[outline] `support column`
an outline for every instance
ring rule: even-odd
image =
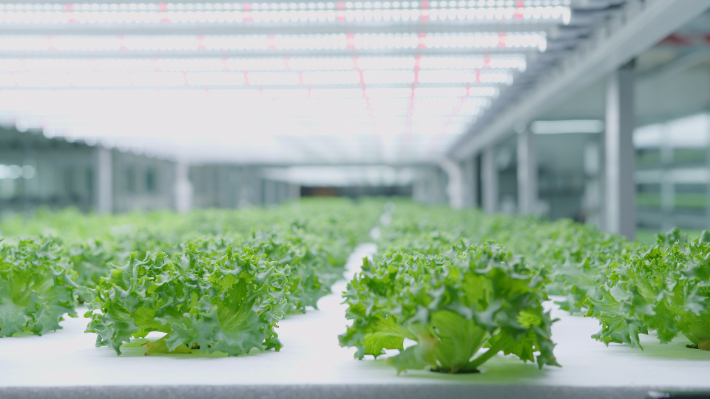
[[[448,159],[445,159],[440,162],[440,166],[446,174],[448,178],[448,182],[445,190],[448,197],[448,201],[451,208],[456,209],[461,209],[464,205],[464,195],[465,185],[461,165]]]
[[[187,212],[192,208],[193,192],[193,188],[189,178],[189,170],[190,168],[188,163],[184,161],[178,161],[175,166],[176,170],[175,197],[175,208],[178,212],[183,213]]]
[[[94,183],[94,200],[96,212],[101,213],[109,213],[113,211],[113,158],[111,150],[99,146],[96,148],[95,157],[95,171],[93,175]]]
[[[480,204],[477,203],[478,195],[478,166],[476,160],[476,155],[468,157],[470,158],[462,164],[463,194],[463,206],[470,208],[476,207]]]
[[[634,65],[633,60],[610,75],[607,83],[606,104],[605,162],[605,210],[605,227],[606,231],[623,235],[630,239],[634,238],[636,226],[635,191],[635,183],[633,178],[635,169],[635,153],[633,144],[634,116]]]
[[[492,146],[484,150],[482,157],[481,167],[482,189],[482,194],[483,210],[488,213],[493,213],[497,211],[498,199],[498,173],[496,165],[495,152],[495,148]]]
[[[602,230],[604,221],[603,198],[603,188],[602,165],[601,144],[594,141],[585,144],[584,155],[585,184],[583,202],[583,212],[587,223],[594,225],[598,229]]]
[[[518,136],[517,147],[517,171],[518,193],[518,205],[519,213],[526,215],[536,213],[538,198],[538,187],[537,164],[535,153],[534,140],[534,135],[527,126]]]
[[[432,176],[434,177],[432,191],[431,191],[433,199],[431,203],[438,204],[444,204],[448,203],[447,187],[446,176],[446,172],[440,168],[434,168],[432,172]]]

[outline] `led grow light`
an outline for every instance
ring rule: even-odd
[[[120,24],[173,24],[218,23],[251,25],[256,24],[337,24],[358,22],[373,23],[415,23],[464,21],[468,23],[515,23],[548,22],[569,23],[571,14],[570,7],[561,5],[531,6],[519,1],[514,4],[492,6],[486,2],[406,2],[400,2],[254,3],[166,3],[61,4],[14,4],[0,5],[0,24],[67,24],[71,25]]]
[[[141,87],[170,88],[203,87],[218,88],[238,86],[314,86],[327,85],[334,86],[411,85],[416,83],[429,84],[511,84],[512,76],[509,72],[465,71],[352,71],[337,71],[301,72],[291,71],[269,72],[94,72],[67,73],[63,72],[0,72],[0,88],[10,89],[33,88],[108,88]]]
[[[542,32],[469,32],[467,33],[406,33],[400,34],[382,33],[284,35],[204,35],[117,36],[63,35],[52,36],[38,35],[27,35],[5,36],[0,43],[0,52],[51,52],[55,54],[65,52],[163,52],[186,51],[204,52],[211,51],[242,51],[317,50],[350,49],[360,50],[377,49],[415,49],[419,48],[438,49],[482,49],[493,51],[512,49],[537,49],[543,52],[546,47],[546,34]]]
[[[555,121],[534,121],[531,125],[532,132],[536,134],[556,134],[579,133],[600,133],[604,131],[604,122],[600,120],[557,120]]]
[[[200,122],[232,131],[236,121],[243,134],[249,134],[249,130],[259,126],[275,126],[288,127],[302,121],[318,122],[312,127],[324,134],[329,131],[331,125],[343,125],[343,119],[370,123],[372,118],[377,122],[402,128],[405,119],[410,118],[425,125],[440,124],[452,118],[451,113],[475,115],[480,108],[488,104],[488,100],[479,98],[465,99],[466,107],[461,107],[462,98],[426,98],[418,99],[412,112],[406,99],[395,102],[389,100],[373,100],[378,106],[371,117],[361,98],[340,99],[318,102],[318,98],[278,98],[274,104],[268,94],[260,95],[256,94],[250,98],[230,97],[240,92],[222,93],[211,93],[199,96],[187,96],[179,93],[115,91],[109,92],[55,92],[42,97],[30,96],[25,92],[11,92],[5,91],[0,94],[0,102],[5,116],[24,119],[23,123],[28,129],[52,127],[74,129],[83,126],[93,126],[101,129],[122,127],[128,131],[145,133],[148,137],[164,134],[171,135],[170,129],[184,130],[180,125],[191,120],[194,112],[200,111],[209,119]],[[274,112],[274,105],[280,109],[278,118],[267,117]],[[160,130],[152,133],[145,131],[149,125]],[[170,106],[170,110],[156,105],[157,101]],[[123,105],[120,112],[115,111],[117,105]],[[339,134],[340,129],[326,134]],[[235,108],[241,111],[234,113]]]
[[[428,56],[336,57],[297,57],[267,58],[167,58],[135,59],[113,58],[89,59],[64,59],[42,58],[4,59],[0,64],[0,72],[176,72],[262,71],[286,71],[367,70],[400,70],[405,69],[434,70],[516,69],[522,72],[526,67],[525,55],[519,54],[493,54],[491,55],[455,56]]]

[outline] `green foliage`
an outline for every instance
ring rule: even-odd
[[[455,211],[447,207],[426,207],[407,202],[399,202],[396,206],[392,224],[384,229],[381,247],[383,251],[403,246],[425,253],[436,253],[441,247],[449,247],[462,236],[473,242],[482,243],[491,240],[497,242],[513,253],[523,256],[526,262],[533,270],[542,271],[551,278],[545,288],[549,294],[566,297],[558,304],[564,309],[574,313],[581,310],[588,295],[596,293],[596,288],[606,280],[606,270],[612,262],[620,260],[624,255],[637,251],[640,247],[621,236],[603,233],[592,226],[576,223],[567,219],[551,222],[535,217],[521,217],[498,214],[487,214],[474,210]]]
[[[56,212],[40,209],[32,215],[10,215],[0,220],[0,230],[5,237],[13,237],[42,234],[52,237],[62,236],[61,242],[55,238],[46,239],[52,242],[52,260],[46,264],[59,269],[74,269],[67,271],[79,287],[73,294],[81,302],[90,302],[94,300],[90,292],[99,293],[102,279],[111,278],[112,265],[125,265],[134,262],[154,262],[158,253],[163,253],[161,262],[199,250],[201,262],[212,264],[201,269],[207,270],[226,256],[227,248],[248,248],[252,255],[274,266],[288,271],[281,293],[286,302],[278,312],[295,313],[305,312],[307,307],[316,307],[318,299],[328,294],[333,283],[341,278],[348,255],[357,244],[365,241],[382,208],[382,202],[378,200],[367,200],[356,203],[346,199],[331,200],[304,200],[272,208],[218,209],[200,209],[182,215],[167,211],[141,212],[113,215],[82,214],[73,208]],[[265,330],[264,347],[278,347],[276,337],[268,338]],[[42,275],[45,271],[29,267],[26,271],[27,276]],[[9,291],[0,286],[0,296],[11,295]],[[116,327],[114,333],[125,336],[122,328]],[[122,342],[120,338],[112,344],[117,349]],[[105,336],[99,340],[108,343],[112,338]],[[73,298],[66,306],[74,307]],[[44,256],[39,249],[35,256]]]
[[[698,239],[690,240],[676,229],[665,235],[659,235],[658,244],[642,251],[625,256],[622,261],[613,263],[608,271],[608,279],[598,288],[599,295],[590,296],[585,302],[589,308],[587,315],[599,319],[602,329],[592,337],[608,345],[610,342],[625,343],[640,347],[639,334],[647,334],[649,330],[655,330],[662,344],[668,342],[681,333],[697,347],[710,350],[710,232],[704,232]]]
[[[557,303],[568,312],[584,312],[599,319],[603,329],[593,337],[602,341],[639,345],[638,335],[655,330],[663,343],[682,333],[697,347],[710,348],[709,284],[710,233],[692,241],[676,230],[659,236],[656,245],[644,246],[569,220],[550,222],[540,218],[485,214],[480,211],[421,206],[408,201],[395,201],[394,205],[373,199],[359,201],[339,200],[305,200],[268,208],[196,210],[183,215],[164,211],[109,215],[83,214],[71,209],[53,213],[43,208],[31,215],[7,216],[0,220],[0,232],[5,238],[0,250],[0,336],[57,330],[63,313],[73,314],[75,298],[92,308],[89,330],[99,334],[98,343],[119,350],[124,343],[155,331],[166,336],[149,344],[148,353],[201,351],[219,351],[234,355],[280,347],[274,329],[283,314],[303,313],[318,302],[342,276],[346,259],[357,244],[370,240],[369,231],[380,217],[379,253],[350,284],[345,296],[352,325],[340,338],[342,345],[358,347],[358,357],[383,355],[385,349],[398,349],[402,352],[388,361],[400,370],[428,367],[453,372],[473,370],[499,351],[541,364],[555,364],[549,333],[551,321],[540,305],[548,293],[564,297]]]
[[[573,313],[583,311],[589,316],[599,318],[603,329],[593,337],[604,342],[623,342],[638,346],[638,334],[655,330],[663,343],[680,334],[686,335],[693,344],[701,348],[710,348],[708,315],[707,285],[710,278],[709,272],[703,281],[704,259],[708,257],[707,234],[692,242],[676,229],[659,236],[657,246],[646,247],[617,235],[602,233],[593,227],[566,220],[551,222],[539,218],[484,214],[477,211],[455,211],[445,207],[426,207],[405,202],[396,203],[396,209],[390,225],[383,227],[380,256],[399,248],[429,256],[443,254],[461,237],[477,243],[493,240],[515,254],[522,255],[530,268],[551,278],[544,288],[547,293],[565,297],[557,303],[564,309]]]
[[[0,249],[0,337],[29,333],[40,335],[62,328],[58,325],[65,313],[75,317],[75,306],[74,293],[76,286],[72,280],[75,275],[71,269],[68,260],[63,256],[61,244],[58,240],[50,238],[31,238],[2,243]]]
[[[97,333],[97,346],[111,346],[119,355],[121,346],[132,338],[141,338],[154,331],[165,333],[158,341],[147,343],[148,354],[166,352],[184,353],[197,348],[204,352],[221,352],[231,355],[248,354],[252,349],[263,350],[272,349],[279,350],[282,346],[274,329],[284,313],[290,268],[286,265],[280,265],[256,254],[252,248],[246,248],[241,252],[235,252],[230,245],[218,256],[203,251],[210,246],[203,243],[186,243],[184,250],[171,257],[162,252],[150,254],[141,262],[133,253],[125,266],[112,268],[109,276],[103,278],[92,292],[94,296],[86,316],[92,318],[86,332]],[[216,243],[217,248],[224,243]]]
[[[425,251],[399,250],[387,253],[372,263],[366,259],[362,271],[349,284],[344,296],[348,305],[347,316],[354,323],[339,337],[341,346],[355,346],[358,350],[355,356],[361,359],[366,355],[380,356],[387,349],[398,349],[401,353],[386,360],[400,372],[409,369],[421,369],[427,367],[453,373],[475,370],[498,352],[515,355],[524,361],[537,361],[538,365],[556,365],[550,333],[551,320],[548,312],[543,311],[542,302],[546,297],[543,290],[544,277],[526,267],[522,260],[492,243],[476,246],[461,243]],[[415,345],[404,348],[405,338],[414,341]],[[478,354],[479,348],[489,348],[484,353]]]
[[[546,293],[564,296],[558,303],[562,308],[571,312],[587,311],[587,316],[599,318],[603,329],[593,337],[605,343],[620,342],[638,346],[638,335],[654,329],[663,343],[682,333],[697,347],[710,348],[710,332],[708,292],[710,273],[704,271],[709,252],[708,247],[709,235],[705,233],[697,240],[691,241],[677,229],[658,237],[658,244],[650,247],[631,242],[620,236],[600,232],[593,227],[564,220],[549,222],[538,218],[483,214],[477,211],[456,211],[441,207],[430,208],[403,202],[398,204],[391,224],[383,228],[381,254],[399,247],[429,255],[439,254],[451,247],[458,237],[464,237],[473,242],[494,240],[511,252],[523,256],[530,268],[551,277],[545,287]]]

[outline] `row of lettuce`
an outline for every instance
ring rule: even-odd
[[[540,366],[557,365],[551,333],[552,318],[542,305],[552,294],[560,307],[572,313],[586,311],[586,315],[599,319],[601,330],[592,337],[607,344],[612,342],[641,347],[638,336],[655,330],[660,341],[666,343],[679,335],[685,336],[694,348],[710,350],[710,235],[707,231],[693,241],[676,230],[658,236],[658,244],[645,247],[619,236],[601,233],[593,227],[566,220],[551,223],[538,218],[483,214],[476,211],[454,211],[448,208],[429,208],[405,202],[398,204],[389,225],[383,226],[378,255],[372,260],[366,260],[362,270],[349,284],[344,295],[352,325],[339,337],[341,345],[357,347],[356,357],[379,356],[396,349],[399,353],[385,360],[399,371],[425,368],[445,372],[474,372],[497,353],[513,354],[523,361],[534,361]]]
[[[139,213],[123,215],[83,215],[71,210],[55,213],[43,211],[30,218],[5,219],[0,227],[5,237],[0,249],[0,337],[32,333],[40,335],[59,328],[64,314],[75,315],[76,306],[82,302],[88,309],[85,315],[91,319],[86,332],[97,333],[97,346],[111,346],[119,355],[124,344],[153,332],[165,333],[161,339],[146,342],[147,353],[203,351],[240,355],[252,350],[281,349],[281,344],[274,330],[283,315],[305,312],[306,307],[315,307],[319,298],[330,293],[330,287],[342,277],[347,258],[357,244],[365,241],[381,212],[382,202],[366,201],[356,204],[345,201],[303,201],[275,208],[254,208],[237,211],[223,210],[201,210],[182,215],[166,212]]]
[[[683,334],[695,348],[710,349],[710,233],[692,240],[675,230],[659,236],[657,245],[647,247],[568,220],[549,222],[537,218],[489,215],[473,210],[456,211],[443,207],[425,207],[408,201],[301,201],[270,209],[202,210],[182,215],[166,212],[119,215],[84,215],[71,211],[38,213],[30,218],[5,218],[0,224],[4,238],[0,250],[0,337],[57,330],[63,314],[74,314],[78,302],[83,302],[91,319],[87,331],[97,334],[97,345],[112,347],[119,355],[124,344],[153,332],[165,333],[162,338],[145,342],[147,353],[187,353],[193,350],[240,355],[251,351],[281,348],[275,329],[284,316],[317,306],[317,302],[343,274],[346,259],[357,244],[370,240],[370,229],[379,223],[378,254],[365,260],[361,272],[350,281],[343,295],[350,323],[339,344],[357,348],[356,357],[384,355],[388,349],[399,352],[386,360],[399,371],[424,368],[444,372],[474,372],[497,353],[510,354],[539,365],[557,365],[551,331],[553,320],[543,304],[552,294],[562,309],[599,319],[602,329],[593,337],[607,344],[613,342],[640,346],[639,335],[655,331],[663,343]]]

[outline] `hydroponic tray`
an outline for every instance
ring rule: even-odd
[[[382,360],[356,361],[353,357],[354,349],[339,347],[337,335],[343,332],[346,322],[340,296],[336,294],[321,298],[318,310],[290,317],[280,322],[278,332],[285,347],[279,352],[269,352],[239,357],[215,357],[201,354],[144,356],[141,346],[125,349],[120,357],[110,348],[94,346],[95,335],[83,333],[88,320],[81,318],[64,320],[62,330],[42,336],[27,336],[0,339],[0,398],[89,398],[93,399],[140,398],[373,398],[399,399],[472,397],[481,398],[644,398],[650,390],[710,390],[710,352],[686,348],[684,338],[663,346],[653,337],[642,337],[644,351],[617,344],[606,347],[589,337],[599,329],[596,320],[568,314],[553,308],[553,316],[560,319],[553,327],[553,340],[558,344],[555,350],[558,361],[564,367],[539,369],[533,364],[525,364],[512,357],[497,356],[485,364],[481,374],[449,375],[424,371],[411,371],[399,375]],[[375,250],[373,245],[362,245],[355,251],[348,266],[350,275],[359,266],[359,259]],[[339,293],[346,286],[341,281],[333,290]]]

